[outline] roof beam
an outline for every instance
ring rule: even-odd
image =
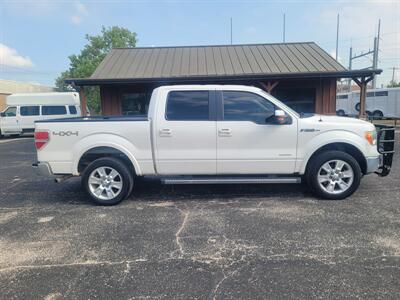
[[[147,83],[170,84],[181,84],[205,82],[232,81],[242,81],[246,80],[251,81],[257,81],[257,82],[269,80],[296,79],[305,79],[316,78],[320,79],[325,78],[347,78],[370,77],[380,73],[383,71],[379,69],[375,70],[350,70],[331,72],[315,72],[293,73],[287,73],[281,74],[277,73],[271,74],[253,74],[249,75],[245,74],[241,75],[221,75],[199,76],[173,77],[151,78],[117,78],[105,79],[83,78],[72,78],[64,80],[68,84],[74,84],[77,86],[93,85],[116,84],[140,84]]]

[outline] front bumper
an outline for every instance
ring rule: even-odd
[[[367,166],[366,174],[374,173],[377,172],[382,164],[382,155],[375,157],[368,157],[366,158]]]
[[[33,163],[32,166],[37,174],[41,176],[50,177],[54,178],[54,174],[52,172],[51,168],[48,163],[42,162],[35,162],[37,163]]]
[[[395,143],[395,128],[390,126],[380,125],[376,125],[377,131],[377,144],[378,152],[381,154],[379,167],[376,172],[379,176],[383,177],[389,175],[391,168],[393,159]]]

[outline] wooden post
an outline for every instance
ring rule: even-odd
[[[279,81],[271,82],[272,81],[267,81],[267,83],[261,82],[260,83],[260,84],[264,90],[271,94],[273,89],[279,84]]]
[[[366,118],[366,83],[365,78],[362,78],[360,88],[360,104],[359,119],[361,119],[365,120]]]
[[[79,91],[80,99],[81,113],[83,117],[87,116],[87,108],[86,110],[87,104],[86,97],[85,95],[84,88],[85,87],[81,86]]]
[[[359,118],[365,120],[366,118],[366,95],[367,85],[374,77],[375,76],[371,76],[367,78],[365,77],[360,78],[362,79],[354,78],[353,79],[357,84],[360,88],[360,103]]]

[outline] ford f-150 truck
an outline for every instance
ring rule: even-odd
[[[352,194],[358,188],[362,175],[376,172],[381,176],[389,175],[394,149],[394,128],[382,128],[377,132],[374,125],[361,120],[335,116],[313,115],[301,115],[267,93],[255,87],[232,85],[184,85],[159,87],[152,92],[147,116],[109,117],[89,117],[38,121],[35,125],[35,141],[38,161],[32,165],[40,171],[58,178],[69,176],[81,176],[83,186],[90,198],[99,204],[108,205],[119,203],[132,192],[137,176],[158,176],[164,184],[211,184],[218,183],[229,184],[252,183],[299,183],[303,180],[316,196],[327,199],[342,199]]]

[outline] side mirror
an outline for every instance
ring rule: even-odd
[[[267,124],[276,125],[280,125],[291,124],[292,122],[292,121],[291,117],[286,114],[283,110],[277,109],[274,111],[274,115],[271,115],[273,116],[267,118],[266,121]]]
[[[0,115],[0,117],[5,117],[6,116],[5,112],[1,112]]]

